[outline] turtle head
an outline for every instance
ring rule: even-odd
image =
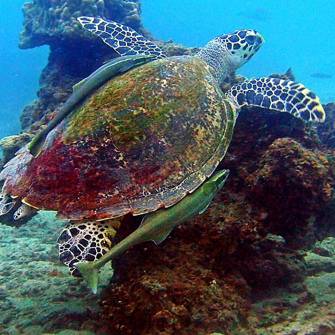
[[[258,51],[264,41],[263,37],[255,30],[238,30],[230,34],[225,34],[218,37],[213,40],[217,42],[219,47],[225,49],[227,54],[231,61],[235,70],[243,65],[250,60],[253,55]]]
[[[255,30],[238,30],[229,34],[224,34],[210,41],[196,56],[206,62],[214,71],[214,73],[221,84],[228,75],[243,65],[258,51],[264,41],[263,37]]]

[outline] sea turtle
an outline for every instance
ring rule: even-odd
[[[178,221],[178,205],[190,212],[179,221],[205,209],[214,195],[222,186],[228,171],[222,171],[219,177],[212,175],[225,154],[231,139],[236,118],[242,106],[256,106],[289,113],[306,121],[324,121],[325,114],[318,98],[300,83],[273,78],[250,79],[233,86],[225,93],[220,88],[226,77],[248,61],[259,49],[263,42],[261,35],[254,30],[241,30],[219,36],[211,41],[195,55],[167,57],[158,46],[128,27],[101,18],[79,17],[79,21],[88,30],[99,36],[119,54],[120,58],[107,63],[74,87],[74,92],[55,118],[32,142],[20,150],[13,159],[6,164],[0,175],[0,180],[4,180],[0,201],[0,214],[8,213],[22,203],[14,213],[15,220],[38,209],[57,211],[57,217],[70,220],[70,224],[64,228],[58,240],[60,260],[68,266],[73,275],[80,276],[76,265],[97,260],[111,248],[112,240],[121,218],[127,214],[137,215],[150,214],[144,221],[160,223],[155,236],[149,235],[157,242],[161,242]],[[198,197],[205,199],[203,205],[197,208]],[[169,216],[172,220],[164,231],[164,224],[169,221]]]

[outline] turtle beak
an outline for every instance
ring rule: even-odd
[[[256,31],[256,36],[255,40],[254,45],[255,50],[258,51],[261,46],[265,41],[263,37],[257,32]]]

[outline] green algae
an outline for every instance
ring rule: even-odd
[[[66,144],[89,138],[112,138],[116,144],[121,145],[129,142],[133,145],[138,144],[146,139],[146,134],[155,133],[158,129],[163,131],[168,127],[171,117],[183,118],[185,109],[191,111],[195,108],[199,108],[199,100],[204,93],[202,85],[204,78],[202,66],[195,66],[191,75],[183,77],[178,71],[173,74],[168,73],[165,80],[164,60],[148,64],[111,80],[88,99],[86,103],[73,113],[63,138]],[[184,72],[188,70],[187,65],[181,68]]]

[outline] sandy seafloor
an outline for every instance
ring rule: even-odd
[[[54,220],[54,214],[50,212],[41,212],[28,223],[18,228],[0,225],[0,334],[8,334],[12,335],[23,334],[37,335],[42,334],[81,334],[85,335],[94,334],[106,334],[99,331],[99,295],[92,295],[83,282],[70,276],[66,268],[60,264],[57,258],[57,253],[56,241],[63,222],[59,220]],[[305,282],[307,288],[302,295],[300,283],[295,288],[291,286],[289,290],[277,288],[254,298],[253,310],[249,319],[250,326],[254,328],[259,335],[278,334],[285,335],[296,335],[335,334],[335,257],[323,257],[316,253],[306,253],[305,259],[307,266],[308,277]],[[108,265],[100,275],[100,293],[105,288],[112,273]],[[335,254],[335,238],[327,238],[321,245],[322,249]],[[242,334],[248,334],[248,330],[244,329]]]
[[[67,325],[74,329],[83,327],[89,329],[90,325],[82,325],[85,319],[90,320],[91,315],[98,312],[98,295],[92,295],[82,281],[70,276],[67,269],[58,261],[57,238],[63,222],[59,220],[54,220],[54,212],[44,212],[39,214],[26,224],[18,228],[7,226],[0,224],[0,298],[0,334],[28,334],[35,335],[47,333],[57,333]],[[106,267],[100,275],[101,288],[105,287],[111,274],[111,269]],[[61,334],[77,334],[72,329],[70,333],[61,332]],[[89,332],[81,332],[81,334],[93,334]],[[80,325],[76,325],[78,319]]]

